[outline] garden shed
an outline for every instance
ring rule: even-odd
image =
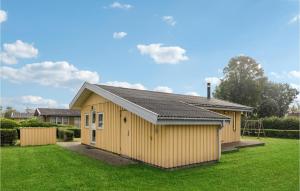
[[[81,109],[81,143],[115,153],[156,166],[164,168],[169,168],[200,163],[219,161],[221,154],[221,143],[239,141],[240,137],[240,116],[242,111],[251,111],[251,107],[241,105],[208,97],[191,96],[143,90],[132,89],[85,83],[78,92],[70,104],[71,109]]]

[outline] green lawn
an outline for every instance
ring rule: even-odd
[[[166,171],[141,164],[122,167],[111,166],[96,160],[91,159],[63,149],[55,145],[49,146],[27,147],[26,148],[14,147],[1,148],[1,191],[33,190],[39,190],[43,191],[50,190],[181,190],[278,190],[299,191],[299,140],[279,139],[266,138],[261,140],[266,141],[266,146],[262,147],[249,148],[241,149],[240,152],[224,154],[220,162],[214,165],[175,170],[176,171]]]

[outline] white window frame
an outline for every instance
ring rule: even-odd
[[[97,120],[98,118],[97,123],[97,128],[100,129],[104,129],[104,113],[102,112],[98,112],[97,115]],[[100,128],[99,123],[99,117],[100,113],[102,116],[102,125]]]
[[[65,116],[63,117],[62,118],[62,124],[64,125],[69,125],[69,117]],[[67,123],[66,124],[63,122],[65,122],[64,120],[65,118]]]
[[[84,116],[84,124],[85,128],[89,128],[90,124],[90,123],[89,119],[90,121],[89,117],[90,118],[88,113],[85,113]],[[88,116],[88,120],[86,120],[86,116]],[[87,124],[88,121],[88,126]]]
[[[56,116],[56,124],[63,125],[63,121],[61,120],[63,120],[61,116]],[[59,120],[58,120],[60,117],[61,123],[58,123]]]

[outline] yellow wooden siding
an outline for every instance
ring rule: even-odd
[[[85,128],[85,114],[90,114],[92,105],[96,113],[97,116],[98,112],[102,112],[104,116],[103,123],[103,129],[98,129],[98,115],[96,118],[96,142],[95,147],[110,151],[116,153],[120,154],[120,115],[121,107],[113,103],[108,101],[101,97],[93,93],[86,101],[83,105],[81,112],[81,142],[84,144],[90,144],[91,137],[90,136],[90,128]],[[91,120],[91,116],[89,116],[89,120]],[[88,123],[91,125],[91,122]]]
[[[188,125],[183,125],[181,126],[177,125],[167,126],[155,125],[141,118],[134,114],[131,114],[131,148],[131,158],[143,161],[147,163],[166,168],[170,168],[185,165],[210,161],[214,160],[218,160],[218,130],[218,126]]]
[[[20,128],[20,144],[21,146],[36,145],[40,145],[55,144],[56,142],[56,128],[45,128],[34,127],[30,128]]]
[[[241,122],[241,112],[235,111],[216,111],[218,110],[214,111],[224,115],[225,115],[231,118],[230,123],[226,123],[222,129],[221,132],[221,143],[227,143],[240,141]]]
[[[130,158],[136,159],[160,167],[169,168],[196,163],[218,160],[219,156],[218,131],[218,126],[190,125],[172,125],[165,126],[159,125],[155,125],[147,121],[132,113],[130,113],[131,122],[130,135],[131,142],[130,143]],[[81,122],[82,136],[81,140],[83,144],[90,144],[90,129],[85,127],[85,114],[91,114],[92,105],[96,112],[102,112],[104,115],[104,129],[97,129],[96,134],[96,142],[95,147],[119,154],[122,147],[121,142],[122,137],[121,136],[121,113],[124,109],[113,103],[93,93],[82,106],[81,111]],[[96,119],[96,127],[98,123],[98,116]]]

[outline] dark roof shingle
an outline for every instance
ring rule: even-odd
[[[36,110],[35,115],[50,116],[73,116],[77,117],[76,116],[80,117],[80,115],[81,115],[79,110],[67,109],[48,108],[37,108],[37,112]]]
[[[252,108],[246,106],[212,98],[210,99],[198,96],[193,96],[177,94],[166,93],[144,90],[131,89],[125,88],[102,85],[97,86],[116,95],[125,99],[142,107],[158,114],[160,119],[185,118],[195,118],[224,119],[228,119],[228,117],[219,114],[205,109],[205,107],[221,107],[238,110],[243,109],[248,110]]]

